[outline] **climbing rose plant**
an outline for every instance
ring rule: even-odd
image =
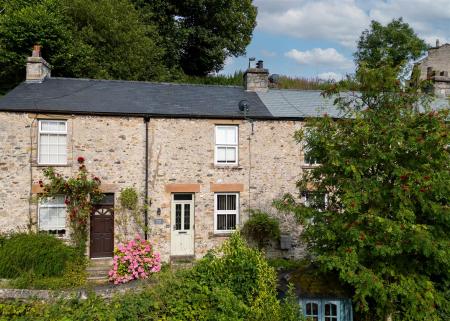
[[[99,187],[101,183],[100,179],[95,176],[89,175],[85,165],[85,159],[80,156],[77,160],[79,167],[78,172],[75,177],[65,178],[60,174],[55,172],[54,168],[50,167],[44,170],[44,175],[48,182],[39,181],[39,185],[43,188],[43,192],[40,196],[41,199],[51,198],[57,195],[64,195],[69,219],[70,236],[74,244],[81,254],[85,253],[87,237],[87,223],[95,203],[101,200],[102,196]]]
[[[114,252],[113,267],[109,274],[109,280],[115,284],[127,283],[128,282],[135,279],[146,279],[152,274],[160,271],[161,267],[161,263],[160,254],[153,251],[153,247],[147,240],[143,240],[138,234],[134,239],[129,241],[126,245],[120,244],[117,247]]]

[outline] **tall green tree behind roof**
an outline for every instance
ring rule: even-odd
[[[369,29],[364,30],[358,42],[357,49],[354,55],[357,66],[364,65],[369,68],[377,68],[382,66],[386,66],[403,68],[410,61],[418,58],[422,56],[427,48],[426,43],[421,39],[417,35],[411,27],[401,18],[393,20],[385,26],[376,21],[372,21]]]

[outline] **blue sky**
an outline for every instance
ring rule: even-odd
[[[371,20],[376,20],[386,24],[394,18],[401,17],[412,26],[418,35],[430,44],[434,44],[437,38],[442,43],[447,43],[450,36],[450,0],[291,0],[254,0],[254,4],[258,7],[257,27],[254,32],[252,41],[247,48],[247,56],[228,59],[222,73],[230,74],[237,70],[244,70],[248,64],[248,57],[254,57],[264,60],[265,67],[272,73],[303,77],[338,78],[354,71],[354,67],[352,54],[355,50],[357,41],[362,31],[368,28]]]

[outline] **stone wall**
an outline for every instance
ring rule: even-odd
[[[420,70],[420,79],[423,80],[427,79],[427,71],[430,66],[435,72],[436,70],[436,75],[439,75],[443,71],[450,73],[450,44],[446,44],[436,48],[430,48],[428,51],[428,56],[421,61],[418,65]]]
[[[278,213],[271,207],[272,200],[287,192],[296,193],[295,183],[302,170],[302,156],[300,147],[293,139],[294,132],[302,126],[302,122],[286,121],[254,121],[253,128],[249,122],[240,120],[176,119],[151,118],[149,125],[149,196],[152,204],[149,210],[150,236],[166,261],[170,256],[171,215],[170,211],[171,193],[166,187],[171,184],[198,184],[199,192],[195,193],[195,257],[201,257],[210,249],[222,242],[226,237],[222,235],[214,235],[214,199],[213,184],[234,184],[243,188],[240,194],[240,225],[248,218],[248,209],[266,209],[279,218],[283,231],[292,233],[295,247],[289,252],[276,251],[276,247],[270,251],[272,255],[301,256],[304,249],[297,238],[302,228],[296,225],[292,216]],[[36,164],[37,118],[68,119],[68,165],[56,167],[57,171],[67,176],[76,173],[78,165],[75,160],[79,156],[85,157],[88,170],[100,178],[105,192],[114,192],[117,204],[121,189],[131,186],[143,194],[145,179],[145,124],[143,118],[41,115],[0,112],[0,180],[2,187],[0,191],[0,232],[20,228],[25,229],[30,220],[36,229],[37,205],[29,202],[31,187],[42,178],[43,167]],[[219,167],[214,164],[215,124],[235,124],[239,126],[239,165],[230,167]],[[116,211],[116,217],[121,214]]]

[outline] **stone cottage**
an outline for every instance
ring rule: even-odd
[[[50,67],[40,55],[38,46],[27,61],[26,80],[0,100],[0,232],[29,228],[57,234],[63,237],[68,234],[64,196],[37,203],[32,201],[33,197],[42,191],[38,183],[43,177],[43,170],[51,165],[61,175],[71,176],[77,172],[79,156],[85,157],[88,171],[101,179],[101,189],[105,196],[90,218],[89,257],[94,258],[111,257],[114,245],[122,239],[143,231],[136,228],[124,236],[119,223],[123,214],[118,207],[122,189],[131,187],[148,199],[148,207],[140,213],[150,231],[147,236],[153,242],[165,261],[178,258],[198,258],[220,243],[245,222],[251,209],[269,210],[280,219],[282,230],[292,236],[291,242],[283,242],[283,255],[288,257],[301,256],[303,249],[298,239],[301,229],[291,216],[273,212],[271,202],[285,193],[298,193],[295,183],[302,171],[317,165],[303,154],[302,148],[293,139],[294,132],[303,126],[306,118],[320,116],[325,112],[334,117],[340,117],[332,101],[322,98],[319,91],[304,91],[269,89],[269,71],[260,63],[245,72],[243,87],[195,85],[107,80],[52,78]]]
[[[416,63],[415,68],[418,68],[420,73],[420,80],[432,80],[434,87],[434,93],[437,97],[442,98],[450,96],[450,79],[449,75],[450,69],[450,44],[447,43],[440,46],[439,40],[436,40],[436,46],[428,49],[427,56]]]

